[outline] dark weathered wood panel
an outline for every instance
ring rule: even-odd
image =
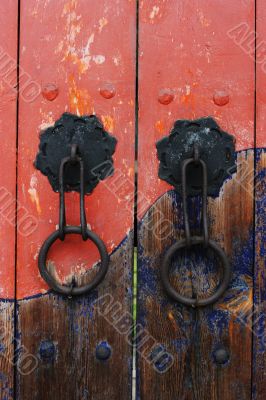
[[[127,399],[131,399],[131,348],[127,335],[120,329],[120,325],[117,321],[126,317],[131,310],[130,279],[130,271],[132,251],[132,239],[131,235],[111,257],[110,270],[104,283],[88,296],[83,296],[78,299],[64,299],[57,295],[49,294],[39,297],[20,301],[19,310],[19,331],[21,335],[21,342],[29,352],[37,356],[38,360],[35,371],[18,379],[17,399],[46,399],[57,398],[78,399],[82,400]],[[106,361],[98,361],[95,355],[96,346],[102,342],[106,342],[111,348],[112,353],[110,359]],[[130,330],[132,322],[128,321],[126,330]],[[112,314],[112,308],[117,313],[113,318]]]
[[[13,380],[14,372],[14,339],[14,310],[15,288],[15,234],[16,216],[15,212],[16,206],[16,124],[17,102],[17,34],[18,12],[18,1],[13,1],[0,2],[0,118],[0,134],[1,146],[0,169],[0,258],[1,262],[0,281],[0,400],[9,400],[13,399],[13,392],[14,384]]]
[[[243,188],[238,181],[242,179],[240,171],[232,180],[227,181],[219,198],[209,201],[209,218],[212,222],[210,233],[212,238],[221,244],[229,257],[233,271],[233,277],[230,287],[223,298],[215,306],[200,310],[191,310],[169,301],[161,286],[159,274],[159,269],[162,256],[169,246],[184,235],[182,224],[182,210],[180,198],[172,191],[165,194],[155,203],[142,220],[139,230],[140,249],[139,253],[138,300],[138,319],[157,343],[162,345],[174,358],[174,363],[168,371],[160,374],[139,352],[140,399],[204,399],[209,397],[213,399],[249,399],[251,388],[251,369],[252,347],[251,322],[249,318],[250,306],[252,309],[252,295],[253,239],[252,232],[253,214],[252,191],[244,189],[248,184],[247,180],[243,181]],[[191,296],[193,291],[201,297],[212,291],[218,282],[219,274],[215,269],[214,264],[196,254],[193,256],[188,252],[175,261],[175,287],[187,296]],[[172,223],[173,230],[165,240],[156,240],[146,226],[156,223],[161,224],[158,220],[158,209],[164,218]],[[230,354],[229,362],[221,366],[215,362],[215,351],[224,346]],[[253,164],[253,151],[239,153],[238,163],[247,161],[250,169]],[[198,219],[199,204],[196,200],[190,204],[195,224]],[[181,273],[179,270],[182,263]]]
[[[266,253],[265,249],[266,237],[266,220],[265,216],[266,206],[266,178],[265,174],[266,166],[266,156],[265,152],[266,144],[265,124],[266,118],[266,56],[265,52],[266,14],[265,3],[261,0],[257,0],[257,20],[256,61],[256,152],[255,175],[255,257],[254,284],[254,307],[252,315],[253,319],[253,341],[254,345],[253,370],[253,384],[252,399],[257,400],[264,400],[266,397],[266,382],[265,378],[266,362],[266,282],[265,277],[266,261]]]
[[[34,232],[25,239],[19,237],[17,249],[17,292],[18,302],[17,319],[19,343],[38,359],[38,366],[26,376],[17,375],[17,398],[25,400],[59,398],[84,399],[131,398],[131,346],[112,321],[108,321],[96,312],[93,303],[104,294],[108,294],[123,307],[123,311],[131,312],[131,286],[134,183],[135,58],[136,18],[135,1],[124,2],[120,0],[113,3],[108,0],[95,1],[57,0],[38,2],[34,0],[21,1],[21,31],[20,40],[21,66],[27,70],[42,89],[35,99],[27,104],[20,101],[18,149],[18,199],[36,217],[38,224]],[[33,162],[38,151],[39,131],[55,122],[65,110],[80,115],[96,113],[107,130],[117,138],[118,142],[114,157],[115,175],[100,183],[93,193],[86,198],[87,219],[93,231],[103,239],[111,256],[112,261],[105,280],[89,296],[70,300],[47,292],[48,288],[38,273],[37,260],[40,246],[48,235],[55,230],[58,223],[58,194],[52,192],[47,179],[34,169]],[[90,278],[97,268],[98,256],[94,246],[89,242],[82,243],[81,238],[68,236],[64,243],[57,243],[49,254],[50,265],[56,270],[59,279],[67,283],[74,273],[82,281]],[[79,205],[77,193],[68,193],[66,198],[67,224],[79,225]],[[96,344],[107,341],[112,349],[111,357],[104,363],[95,359]]]
[[[203,399],[222,400],[250,399],[252,370],[252,326],[249,315],[253,305],[253,181],[249,179],[253,172],[254,154],[254,58],[237,43],[240,23],[250,25],[251,35],[249,45],[254,52],[255,2],[191,1],[168,0],[156,5],[140,1],[139,60],[139,195],[146,200],[139,205],[138,320],[152,338],[174,357],[174,364],[164,373],[159,373],[140,351],[138,356],[139,396],[140,400],[157,399],[199,400]],[[175,120],[200,118],[209,115],[214,117],[222,128],[235,135],[238,159],[238,173],[225,182],[218,199],[208,199],[208,212],[210,224],[210,236],[222,246],[229,258],[233,271],[233,276],[229,289],[215,306],[199,310],[191,310],[170,301],[162,289],[159,276],[159,269],[162,256],[170,245],[184,235],[181,200],[168,185],[158,179],[158,166],[155,143],[158,139],[168,134]],[[175,286],[190,297],[194,293],[202,296],[214,288],[219,276],[214,262],[203,260],[200,254],[183,254],[180,264],[184,265],[180,271],[176,268]],[[199,224],[200,199],[194,199],[190,204],[191,218],[195,225]],[[220,366],[215,359],[216,351],[223,347],[229,352],[229,361]],[[167,235],[160,237],[161,225],[170,227]]]
[[[266,295],[265,272],[266,264],[265,266],[266,221],[265,213],[266,209],[265,191],[266,187],[266,179],[265,175],[266,167],[266,156],[265,149],[256,149],[256,172],[255,209],[256,214],[255,219],[256,225],[255,234],[255,260],[254,283],[254,309],[251,317],[253,317],[253,340],[254,346],[253,369],[253,395],[252,399],[261,400],[265,399],[266,393],[265,373],[266,365],[266,329],[265,325],[266,321]]]

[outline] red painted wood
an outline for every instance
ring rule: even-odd
[[[138,352],[139,396],[142,400],[203,399],[223,400],[250,399],[252,380],[252,326],[248,317],[240,323],[238,316],[252,308],[253,282],[253,185],[244,174],[242,167],[249,173],[253,174],[254,122],[254,99],[255,79],[254,58],[243,50],[235,38],[241,23],[248,24],[251,30],[250,53],[254,54],[255,1],[227,2],[220,0],[198,0],[186,2],[179,0],[163,0],[155,2],[140,1],[139,58],[139,144],[138,185],[139,197],[146,199],[140,205],[138,214],[140,221],[138,235],[140,249],[138,267],[138,321],[154,341],[173,356],[173,366],[164,373],[158,373],[154,364],[147,361],[151,347],[147,346],[146,357]],[[208,216],[210,224],[210,237],[220,244],[227,254],[233,270],[233,277],[229,289],[213,307],[193,311],[170,300],[162,288],[159,272],[163,256],[171,244],[184,237],[181,198],[173,192],[165,193],[172,187],[158,179],[158,164],[155,141],[168,134],[176,119],[194,119],[204,116],[213,116],[222,128],[235,136],[238,153],[238,173],[225,183],[217,199],[208,199]],[[175,287],[190,297],[197,294],[202,297],[211,291],[218,282],[219,276],[207,261],[201,262],[188,251],[173,262],[173,271],[175,265]],[[226,347],[230,360],[222,366],[214,359],[218,346]],[[197,227],[199,223],[199,201],[195,199],[190,202],[191,219]],[[168,235],[160,236],[160,228],[169,226]]]
[[[139,143],[140,152],[139,163],[139,189],[145,196],[145,205],[139,208],[140,217],[154,201],[168,189],[169,185],[159,180],[157,175],[158,165],[154,143],[164,135],[168,134],[176,119],[191,119],[212,115],[222,128],[237,137],[236,148],[240,150],[254,147],[253,131],[254,121],[253,109],[254,97],[254,60],[241,49],[234,41],[236,27],[243,22],[249,25],[254,31],[254,1],[242,2],[230,2],[230,6],[221,0],[205,0],[186,2],[175,0],[163,0],[155,2],[140,1],[140,27],[139,38],[140,42],[139,61],[140,76],[139,97],[139,124],[140,128]],[[167,104],[162,99],[168,97]]]
[[[254,280],[254,308],[252,316],[253,318],[253,348],[254,352],[253,359],[253,381],[252,400],[263,400],[266,396],[266,384],[265,380],[266,358],[265,354],[266,350],[266,331],[265,327],[266,303],[266,289],[265,270],[266,250],[265,246],[266,240],[266,223],[265,210],[266,206],[265,199],[266,177],[266,136],[265,132],[266,126],[266,109],[265,105],[266,99],[266,59],[265,52],[266,44],[265,40],[266,30],[266,14],[265,5],[262,0],[257,0],[257,20],[256,61],[256,158],[255,181],[255,257]]]
[[[41,93],[31,102],[25,103],[20,95],[18,146],[18,199],[37,220],[37,228],[27,237],[18,236],[17,257],[17,334],[20,344],[38,359],[38,366],[28,375],[16,374],[17,398],[22,400],[79,399],[105,400],[115,398],[131,399],[132,351],[130,344],[108,318],[100,313],[94,303],[106,294],[121,306],[121,313],[131,313],[132,274],[134,177],[135,129],[135,71],[136,1],[52,0],[43,2],[21,0],[21,32],[20,41],[21,65],[41,87]],[[55,230],[58,223],[58,194],[53,193],[46,177],[34,168],[33,164],[38,148],[40,130],[54,123],[66,110],[79,115],[95,113],[101,118],[106,129],[116,137],[118,142],[114,158],[115,174],[99,184],[92,195],[86,197],[87,220],[94,232],[102,238],[111,254],[109,270],[103,282],[89,295],[71,299],[51,293],[46,293],[48,288],[39,275],[37,264],[39,249],[46,237]],[[85,244],[81,238],[68,235],[64,243],[56,243],[48,256],[51,266],[55,268],[58,278],[67,281],[73,273],[82,280],[89,280],[95,271],[94,266],[99,258],[95,248],[88,240]],[[67,224],[79,225],[79,197],[77,193],[66,194]],[[109,359],[104,362],[96,358],[96,347],[107,342],[112,351]]]
[[[0,22],[1,26],[0,33],[0,89],[1,93],[0,100],[0,133],[1,137],[0,178],[0,239],[2,244],[0,248],[1,269],[0,282],[0,298],[14,298],[14,290],[15,256],[14,252],[15,244],[15,218],[16,196],[16,108],[17,94],[16,90],[17,74],[17,1],[12,2],[2,2],[0,5]]]
[[[256,93],[256,98],[257,102],[256,107],[256,148],[266,148],[266,82],[266,58],[265,53],[266,43],[265,39],[266,31],[266,12],[263,0],[257,0],[257,22],[256,61],[256,74],[257,78]]]
[[[47,287],[39,275],[37,268],[37,258],[40,246],[46,237],[55,229],[58,222],[58,195],[53,193],[46,178],[33,168],[33,164],[38,148],[40,130],[53,123],[65,110],[79,115],[95,113],[101,118],[106,129],[117,138],[118,143],[115,155],[115,175],[99,185],[92,194],[86,198],[87,218],[91,227],[105,242],[109,252],[113,251],[126,236],[133,225],[132,209],[133,205],[134,160],[134,137],[135,25],[135,1],[120,1],[113,5],[107,0],[98,1],[96,7],[94,1],[54,1],[43,3],[31,1],[22,1],[21,28],[21,65],[41,87],[42,93],[29,103],[21,101],[19,123],[18,199],[38,221],[36,229],[27,239],[20,237],[18,241],[18,298],[46,292]],[[56,251],[51,251],[50,260],[57,265],[57,271],[60,278],[66,277],[73,272],[79,273],[91,267],[98,259],[97,251],[92,244],[88,243],[84,246],[79,237],[67,239],[62,247],[56,246]],[[79,216],[78,199],[77,194],[68,194],[67,199],[67,224],[77,224]],[[104,97],[109,90],[115,95],[111,98]]]
[[[13,399],[14,387],[13,373],[14,365],[14,311],[15,285],[15,229],[16,219],[15,215],[16,203],[16,124],[17,102],[17,92],[16,88],[17,80],[17,31],[18,9],[17,0],[0,2],[0,118],[0,136],[1,146],[0,169],[0,258],[1,262],[0,275],[0,340],[1,346],[0,369],[0,399],[4,399],[9,400]]]

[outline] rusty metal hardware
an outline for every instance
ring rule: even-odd
[[[109,359],[111,355],[112,351],[111,348],[107,342],[100,342],[96,347],[95,353],[96,359],[100,360],[101,361],[105,361]]]
[[[193,143],[197,143],[200,154],[200,159],[205,162],[207,169],[207,175],[208,179],[207,192],[208,196],[217,196],[222,185],[225,180],[236,171],[235,140],[233,136],[221,130],[214,119],[208,117],[195,120],[177,120],[169,135],[159,140],[156,144],[158,155],[160,161],[159,170],[159,177],[172,185],[179,194],[182,195],[182,178],[181,174],[183,161],[191,157],[193,152]],[[188,168],[187,172],[188,178],[187,191],[188,195],[197,195],[201,193],[202,170],[199,168],[199,164],[191,163]]]
[[[116,139],[104,131],[102,124],[95,116],[78,117],[71,114],[65,113],[54,125],[46,130],[41,136],[39,150],[35,162],[35,166],[48,177],[52,187],[55,191],[59,191],[59,228],[45,240],[40,250],[38,260],[38,266],[41,276],[54,291],[70,297],[87,293],[96,287],[104,278],[108,270],[109,258],[105,244],[98,236],[87,227],[86,215],[84,201],[85,193],[90,193],[100,180],[113,173],[113,164],[112,155],[115,149]],[[69,286],[59,283],[50,273],[46,265],[49,249],[57,239],[64,240],[66,234],[80,234],[84,241],[91,240],[98,249],[101,261],[99,270],[90,283],[77,287],[74,276]],[[80,193],[80,226],[67,226],[65,211],[65,191],[75,190]]]
[[[185,234],[185,238],[172,245],[165,254],[160,269],[162,283],[167,294],[174,300],[188,306],[197,307],[210,305],[216,302],[223,294],[226,290],[230,282],[231,276],[231,267],[228,259],[222,248],[219,245],[209,238],[207,215],[207,198],[208,192],[213,194],[221,183],[221,179],[212,182],[212,187],[208,186],[208,171],[212,163],[208,164],[208,157],[205,162],[200,154],[204,152],[203,145],[203,141],[199,139],[201,132],[194,131],[198,121],[202,122],[202,120],[190,121],[193,127],[190,135],[186,132],[187,138],[187,142],[183,141],[183,145],[187,153],[192,151],[192,156],[184,159],[180,162],[180,157],[178,163],[181,164],[181,185],[177,184],[176,189],[182,192],[182,194]],[[171,260],[175,253],[185,248],[189,249],[193,246],[202,246],[206,249],[209,248],[217,257],[220,262],[223,269],[223,276],[219,285],[214,294],[206,298],[189,298],[184,296],[179,293],[171,286],[169,276]],[[187,199],[188,195],[198,194],[202,192],[202,217],[203,233],[199,236],[191,236],[187,205]],[[168,139],[168,143],[164,137],[157,145],[159,160],[164,164],[160,166],[162,172],[167,162],[167,157],[165,153],[167,151],[173,155],[176,150],[170,149],[172,143],[176,144],[173,139]],[[234,168],[233,156],[234,144],[233,137],[229,140],[230,135],[226,134],[225,139],[225,150],[222,154],[228,161],[227,165],[231,172]],[[188,170],[191,165],[197,172],[198,180],[196,185],[188,185]],[[206,133],[206,122],[212,126],[216,122],[208,118],[204,120],[204,127]],[[167,182],[173,174],[164,170]],[[226,154],[226,149],[230,149],[230,164],[229,158]],[[181,121],[187,128],[189,125],[189,121]],[[174,160],[170,160],[170,165],[175,165]],[[209,149],[205,150],[205,154],[209,153]],[[164,146],[164,155],[162,150]],[[207,148],[209,143],[206,143]],[[180,152],[180,147],[177,151]]]
[[[104,278],[107,272],[109,261],[108,253],[104,243],[98,236],[87,228],[86,216],[84,204],[84,166],[83,161],[79,155],[78,157],[78,146],[74,143],[71,148],[71,155],[63,159],[60,166],[59,179],[60,206],[59,217],[59,229],[52,233],[44,242],[40,250],[38,261],[38,265],[41,276],[52,289],[56,292],[70,296],[75,295],[79,295],[87,293],[97,286]],[[80,234],[85,242],[89,238],[97,247],[99,251],[101,260],[101,265],[99,270],[91,282],[81,287],[75,287],[75,280],[73,279],[70,286],[66,286],[59,283],[57,281],[49,272],[46,265],[47,255],[50,248],[57,239],[64,240],[66,234]],[[80,226],[66,226],[65,205],[64,176],[64,169],[67,164],[79,164],[80,168]]]
[[[213,356],[214,362],[219,365],[223,365],[227,363],[228,362],[230,358],[230,354],[228,350],[224,347],[222,346],[220,346],[214,351]]]
[[[48,179],[54,191],[59,192],[59,174],[61,162],[65,157],[69,156],[70,149],[73,143],[77,145],[84,165],[84,190],[85,194],[91,193],[98,183],[113,173],[113,163],[112,156],[114,153],[117,141],[114,137],[104,130],[102,123],[95,115],[78,116],[70,113],[64,113],[55,123],[54,125],[41,132],[40,138],[39,151],[36,157],[35,163],[35,167],[43,173]],[[80,191],[79,177],[80,173],[78,164],[72,164],[70,163],[66,165],[64,173],[64,191]]]

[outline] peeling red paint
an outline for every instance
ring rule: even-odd
[[[251,1],[240,7],[236,1],[226,8],[222,2],[204,1],[204,6],[198,2],[185,2],[174,0],[152,2],[140,1],[139,54],[139,169],[139,188],[146,196],[150,206],[167,190],[171,187],[158,179],[158,164],[155,146],[156,140],[170,132],[176,119],[194,119],[206,116],[214,116],[221,128],[236,136],[236,149],[240,150],[254,147],[254,60],[241,49],[227,34],[230,29],[243,21],[250,25],[252,31],[254,27],[254,11]],[[158,94],[161,88],[171,88],[175,96],[175,100],[164,106],[158,102]],[[150,20],[150,15],[154,6],[158,6],[159,11],[154,12],[153,24]],[[144,209],[139,216],[142,217]],[[230,102],[228,97],[230,92]]]
[[[96,7],[93,1],[81,2],[75,1],[39,2],[37,8],[35,0],[31,0],[21,5],[21,50],[21,66],[38,82],[44,84],[48,81],[56,84],[61,89],[55,101],[48,101],[41,95],[32,103],[24,103],[21,98],[19,122],[18,199],[38,221],[38,226],[35,232],[27,238],[18,237],[18,264],[17,277],[18,297],[21,298],[42,292],[48,288],[38,274],[37,261],[40,246],[48,235],[55,230],[58,223],[58,194],[52,192],[46,177],[35,171],[33,164],[38,147],[40,127],[44,127],[54,122],[63,112],[68,111],[77,114],[96,114],[101,118],[105,128],[117,138],[118,143],[115,155],[115,174],[99,184],[92,195],[86,197],[87,220],[91,227],[105,242],[110,252],[116,248],[133,226],[134,174],[134,124],[135,114],[134,105],[135,89],[135,19],[127,17],[135,14],[135,2],[125,2],[121,0],[113,7],[107,7],[105,2],[98,2]],[[88,242],[85,246],[76,238],[68,238],[64,244],[56,244],[49,254],[49,259],[55,263],[59,277],[64,278],[74,270],[81,274],[83,270],[91,268],[100,257],[92,244]],[[79,224],[79,202],[77,193],[70,193],[66,195],[67,224]],[[37,194],[41,213],[37,212],[36,201],[32,202],[32,194],[28,193],[29,183],[34,172],[38,180]],[[112,99],[108,100],[99,94],[99,88],[108,81],[115,89],[116,94]],[[126,182],[120,187],[116,186],[118,177]],[[119,65],[115,64],[113,58],[119,55]],[[121,35],[121,27],[126,20],[126,25]],[[49,41],[42,39],[49,35]]]

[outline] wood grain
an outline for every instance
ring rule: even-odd
[[[252,324],[250,320],[253,304],[253,182],[252,178],[254,158],[254,57],[254,42],[250,41],[250,53],[244,51],[235,38],[235,32],[241,23],[247,24],[254,37],[255,1],[227,3],[220,1],[197,0],[189,2],[175,0],[165,0],[156,4],[140,1],[139,55],[139,168],[138,191],[146,200],[146,207],[139,208],[138,321],[160,345],[174,357],[174,364],[165,373],[161,373],[139,353],[138,360],[139,386],[138,395],[141,400],[153,399],[212,400],[250,399],[252,372]],[[158,179],[158,164],[155,145],[156,141],[169,133],[174,121],[180,119],[195,119],[205,116],[213,116],[222,128],[236,137],[238,164],[238,173],[225,182],[218,198],[208,200],[208,212],[211,238],[219,243],[228,255],[233,271],[233,278],[226,294],[214,306],[199,310],[190,310],[171,301],[162,289],[159,276],[159,268],[163,255],[169,246],[184,235],[183,229],[182,206],[180,199],[165,182]],[[197,294],[202,297],[214,290],[219,278],[218,265],[209,253],[207,261],[200,252],[191,254],[184,253],[174,259],[172,282],[179,291],[189,296]],[[200,224],[200,199],[190,200],[189,209],[194,230]],[[229,361],[221,366],[216,361],[216,352],[222,347],[229,353]],[[161,225],[168,226],[168,235],[159,236]]]
[[[266,79],[265,68],[266,64],[265,47],[265,40],[266,28],[265,24],[266,18],[266,11],[263,1],[257,0],[257,21],[256,62],[256,152],[255,175],[255,246],[254,289],[253,329],[253,347],[254,351],[253,362],[253,378],[252,399],[257,400],[263,400],[266,396],[266,384],[265,380],[266,358],[266,327],[265,323],[266,305],[265,258],[266,225],[265,214],[266,207],[265,198],[265,185],[266,179],[265,175],[266,163],[266,157],[265,150],[266,146],[265,123],[266,109],[265,105],[266,97]]]
[[[110,270],[104,283],[95,290],[88,296],[83,296],[77,299],[64,299],[59,296],[51,294],[20,301],[19,310],[18,330],[21,336],[21,344],[38,359],[35,370],[24,376],[18,373],[17,382],[18,391],[17,398],[25,400],[63,398],[84,400],[91,399],[99,400],[106,399],[130,399],[131,391],[131,348],[125,334],[121,334],[118,323],[110,320],[106,314],[107,310],[119,303],[122,308],[116,317],[117,321],[131,311],[131,293],[130,269],[132,252],[132,237],[131,235],[111,257]],[[97,345],[102,342],[107,342],[112,350],[111,358],[106,361],[99,361],[96,357],[95,353]],[[91,274],[87,273],[86,279],[90,279]],[[107,303],[103,299],[109,295]]]
[[[140,249],[138,287],[138,319],[158,344],[162,345],[174,358],[174,365],[163,374],[159,374],[143,357],[139,356],[140,382],[140,399],[147,399],[236,399],[249,399],[251,387],[252,332],[249,317],[252,306],[252,272],[253,264],[252,247],[253,239],[252,235],[253,211],[252,192],[245,189],[248,181],[243,180],[243,186],[239,185],[241,171],[235,177],[225,183],[221,196],[214,200],[209,200],[209,218],[212,222],[210,236],[221,245],[229,257],[233,272],[233,277],[229,288],[224,296],[215,306],[200,310],[191,310],[169,300],[163,290],[160,282],[159,269],[162,256],[170,245],[184,235],[182,225],[182,208],[180,199],[173,190],[161,197],[143,218],[139,231]],[[175,258],[173,265],[175,276],[172,283],[176,289],[187,296],[197,293],[200,298],[213,291],[220,274],[216,264],[199,254],[187,253]],[[171,221],[174,228],[170,235],[163,240],[155,239],[147,229],[159,209],[165,218]],[[215,363],[215,351],[223,346],[230,354],[229,362],[222,366]],[[253,158],[253,151],[239,153],[238,164],[246,160],[252,168]],[[195,199],[190,207],[194,212],[194,223],[197,223],[199,202]]]
[[[265,176],[266,166],[266,156],[265,149],[256,149],[256,179],[255,202],[255,209],[256,213],[255,220],[256,225],[255,234],[255,260],[254,283],[254,298],[253,321],[253,342],[254,346],[253,369],[253,394],[252,399],[263,400],[266,395],[265,373],[266,363],[266,358],[265,354],[266,348],[265,310],[266,304],[265,281],[265,231],[266,227],[265,214],[265,188],[266,180]]]
[[[21,30],[20,39],[21,65],[41,87],[40,93],[33,101],[26,103],[20,100],[18,147],[18,199],[38,221],[37,228],[26,239],[18,236],[17,257],[17,296],[19,303],[17,311],[17,320],[19,344],[39,360],[38,365],[31,373],[24,375],[17,373],[17,399],[49,399],[53,398],[75,400],[118,398],[129,399],[131,395],[131,346],[124,336],[117,331],[113,323],[94,312],[93,305],[102,294],[110,294],[116,302],[123,305],[124,311],[131,312],[131,288],[133,209],[134,191],[135,57],[136,19],[135,1],[117,1],[112,5],[109,0],[92,1],[58,0],[39,2],[32,0],[21,1]],[[115,172],[113,176],[100,183],[93,193],[86,198],[87,220],[91,228],[104,241],[111,256],[110,268],[104,281],[89,296],[70,300],[49,293],[46,284],[40,277],[37,266],[38,252],[46,237],[55,230],[58,223],[58,194],[53,192],[46,178],[32,166],[38,149],[40,131],[55,122],[65,110],[78,115],[96,114],[102,121],[106,130],[115,136],[119,142],[114,156]],[[100,255],[90,241],[83,243],[80,237],[69,236],[64,243],[56,243],[49,255],[49,265],[63,282],[68,282],[74,274],[80,282],[90,279],[96,270]],[[79,203],[77,193],[68,193],[66,197],[67,224],[79,225]],[[104,363],[95,359],[96,344],[108,342],[112,350],[110,358]]]

